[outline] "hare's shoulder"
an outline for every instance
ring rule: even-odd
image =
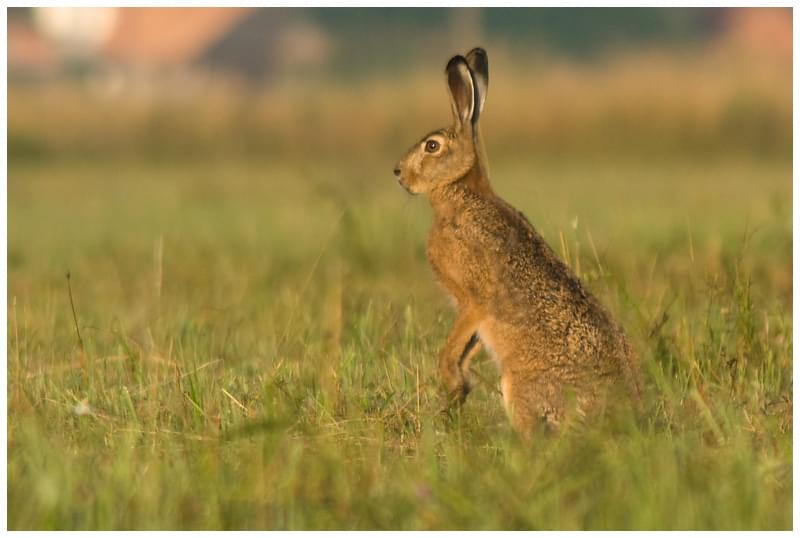
[[[561,259],[534,227],[522,212],[500,198],[496,198],[486,214],[491,225],[479,226],[483,245],[497,253],[497,257],[502,263],[496,264],[496,270],[501,273],[501,278],[520,300],[527,305],[532,300],[549,300],[555,303],[567,303],[577,308],[586,308],[592,301],[591,296],[575,274]]]
[[[465,213],[464,217],[466,229],[470,231],[474,239],[485,247],[511,255],[516,253],[521,254],[532,250],[536,253],[543,249],[548,250],[546,243],[523,213],[500,197],[478,199],[472,206],[472,210]]]

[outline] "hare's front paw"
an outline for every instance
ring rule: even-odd
[[[445,379],[445,396],[444,411],[448,410],[453,407],[458,407],[464,404],[471,389],[471,386],[467,379],[460,375],[449,379]]]

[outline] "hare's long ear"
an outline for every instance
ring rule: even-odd
[[[472,76],[466,60],[463,56],[457,55],[452,58],[448,63],[446,69],[447,81],[451,99],[451,103],[457,127],[460,128],[467,125],[471,125],[475,109],[475,90]]]
[[[488,57],[486,51],[479,47],[475,47],[467,54],[466,59],[473,76],[475,89],[475,112],[473,116],[473,124],[477,122],[482,112],[488,90],[488,83],[489,79],[488,72]]]

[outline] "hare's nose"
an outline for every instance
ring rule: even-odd
[[[397,178],[398,177],[401,175],[401,171],[399,167],[395,167],[394,170],[394,174]]]

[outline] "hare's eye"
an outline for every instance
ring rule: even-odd
[[[440,145],[436,140],[428,140],[426,143],[425,148],[426,152],[431,153],[435,152],[439,149]]]

